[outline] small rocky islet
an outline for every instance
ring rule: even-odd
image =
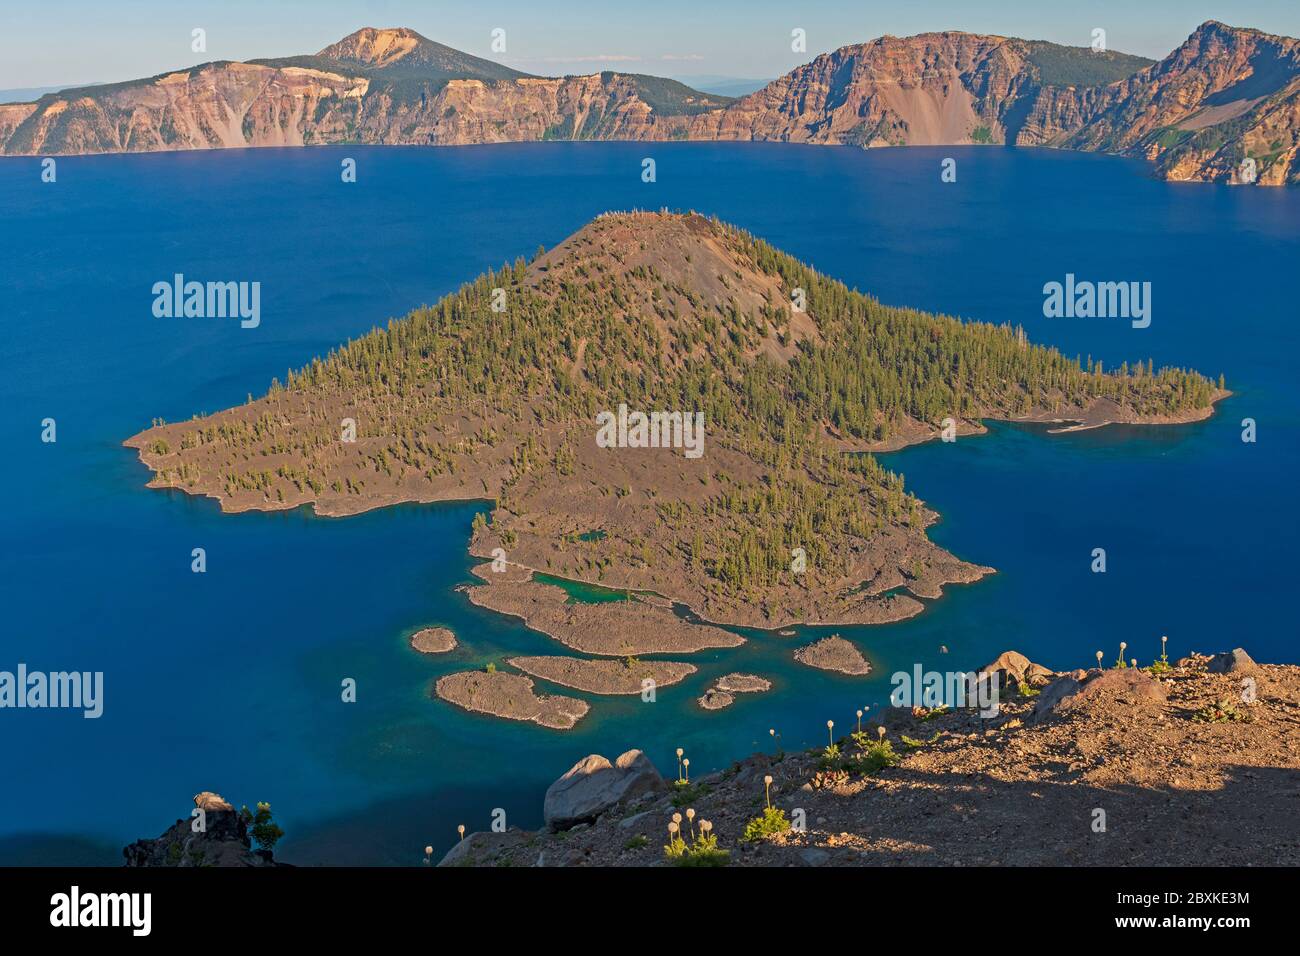
[[[559,656],[530,656],[509,658],[506,663],[525,673],[552,683],[591,693],[605,695],[633,695],[642,693],[648,680],[655,688],[673,685],[695,673],[697,669],[693,664],[662,661],[641,661],[634,659],[587,659]]]
[[[412,649],[423,654],[435,655],[448,652],[454,649],[458,643],[453,632],[449,629],[444,627],[428,627],[420,630],[411,635],[409,642]]]
[[[704,710],[719,710],[731,705],[735,700],[735,695],[745,693],[756,693],[769,690],[772,685],[767,679],[755,675],[732,673],[720,678],[698,699],[698,703]]]
[[[470,711],[512,720],[529,721],[551,729],[568,730],[590,711],[586,701],[558,695],[539,695],[534,690],[534,682],[527,677],[494,669],[489,670],[459,672],[437,679],[433,692],[437,697]]]
[[[838,635],[832,635],[798,649],[794,653],[794,659],[808,666],[855,676],[867,675],[871,670],[870,664],[858,649],[852,643]]]

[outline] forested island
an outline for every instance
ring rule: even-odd
[[[979,420],[1182,423],[1208,417],[1225,384],[1193,371],[1137,361],[1110,369],[1029,343],[1021,329],[888,306],[816,271],[744,231],[696,214],[634,212],[603,215],[554,248],[481,275],[431,307],[417,309],[272,382],[267,395],[214,415],[152,427],[126,441],[155,473],[151,485],[216,497],[225,511],[313,506],[320,515],[345,515],[403,501],[491,500],[490,517],[476,519],[469,549],[482,558],[504,557],[511,567],[660,597],[684,605],[707,622],[779,627],[803,623],[876,623],[909,617],[948,583],[974,581],[991,570],[961,560],[930,542],[925,530],[937,517],[869,453],[937,437],[946,418],[960,435],[983,430]],[[620,407],[703,414],[709,438],[699,459],[674,448],[601,448],[596,440],[598,414]],[[486,573],[482,590],[512,613],[547,613],[544,583]],[[633,610],[649,619],[656,604],[642,599]],[[633,651],[587,647],[587,653],[623,654]]]

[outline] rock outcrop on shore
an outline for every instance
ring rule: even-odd
[[[250,819],[216,793],[205,791],[193,797],[195,810],[202,811],[201,815],[179,819],[157,838],[137,840],[123,849],[126,867],[266,867],[287,865],[276,862],[271,850],[253,850],[249,827]]]
[[[439,698],[471,711],[513,720],[530,721],[551,729],[570,730],[589,710],[589,705],[583,700],[556,695],[539,695],[535,693],[533,680],[500,670],[460,672],[442,677],[435,684],[434,693]]]
[[[833,767],[822,750],[749,757],[720,772],[693,779],[689,803],[652,790],[607,806],[586,826],[558,838],[547,832],[482,834],[453,861],[458,865],[647,866],[671,864],[662,849],[674,812],[709,820],[731,866],[960,865],[1107,866],[1300,865],[1300,844],[1296,841],[1294,795],[1300,780],[1300,667],[1256,664],[1253,674],[1221,673],[1206,666],[1215,658],[1192,654],[1175,664],[1143,668],[1080,669],[1004,696],[999,716],[986,719],[970,708],[943,712],[892,708],[883,739],[870,726],[862,739],[875,757],[865,761],[859,740],[844,738]],[[774,806],[807,826],[740,839],[768,793]],[[1001,656],[1004,665],[1019,665],[1021,656]],[[1256,697],[1245,694],[1245,686],[1263,688]],[[1046,719],[1030,719],[1046,708]]]
[[[796,650],[793,657],[801,663],[818,669],[834,671],[855,676],[868,674],[871,669],[869,662],[851,642],[837,635],[833,635]]]

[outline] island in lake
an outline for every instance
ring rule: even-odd
[[[484,274],[430,307],[419,309],[312,362],[242,406],[184,422],[157,424],[127,440],[154,473],[151,486],[213,497],[228,512],[312,507],[321,515],[343,516],[402,502],[487,498],[492,514],[476,518],[468,550],[483,559],[468,597],[478,605],[519,618],[579,654],[611,658],[690,654],[744,643],[724,625],[778,629],[797,624],[879,624],[911,617],[950,584],[975,582],[994,569],[966,562],[930,541],[926,530],[938,517],[870,453],[939,437],[978,433],[981,419],[1075,423],[1178,423],[1205,419],[1227,389],[1199,372],[1141,362],[1109,369],[1028,342],[1022,330],[882,305],[734,227],[694,213],[606,213],[552,249]],[[580,718],[574,707],[541,707],[520,674],[447,679],[445,697],[470,708],[560,726]],[[702,422],[698,448],[601,442],[601,422],[630,419],[629,409]],[[547,680],[600,693],[628,693],[639,671],[531,658],[518,666]],[[823,643],[799,659],[849,673],[865,673],[866,661]],[[621,599],[575,603],[557,583],[566,580],[609,588]],[[686,675],[659,661],[644,675],[664,684]]]

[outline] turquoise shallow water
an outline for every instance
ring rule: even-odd
[[[288,833],[279,855],[292,862],[416,864],[424,845],[450,846],[457,823],[481,829],[498,806],[518,825],[538,824],[544,786],[582,755],[641,747],[665,770],[681,745],[700,774],[763,746],[775,727],[786,747],[820,742],[828,718],[847,728],[857,707],[884,702],[894,670],[971,668],[1012,646],[1053,667],[1077,666],[1124,640],[1145,660],[1168,633],[1172,654],[1242,645],[1266,662],[1300,659],[1291,595],[1300,404],[1297,400],[1294,268],[1300,252],[1300,195],[1293,191],[1162,184],[1145,178],[1143,165],[1104,157],[988,148],[880,151],[752,145],[543,144],[458,149],[340,148],[60,159],[57,185],[40,184],[37,160],[0,160],[0,280],[5,306],[0,428],[9,457],[0,479],[4,499],[0,668],[104,670],[106,714],[96,722],[62,711],[0,711],[0,862],[117,862],[123,843],[160,832],[204,788],[242,803],[269,799]],[[340,520],[305,513],[220,515],[213,502],[143,488],[148,474],[119,443],[158,415],[172,420],[242,401],[284,371],[500,262],[556,242],[605,208],[688,207],[721,216],[888,302],[1025,325],[1030,338],[1115,363],[1144,357],[1225,374],[1235,394],[1210,421],[1177,428],[1115,428],[1048,437],[1042,427],[993,425],[990,434],[885,456],[943,517],[934,539],[999,574],[949,591],[916,619],[882,628],[837,629],[857,642],[876,668],[866,679],[816,673],[790,660],[793,647],[832,628],[801,629],[796,638],[751,631],[744,647],[697,655],[700,673],[650,703],[594,697],[591,715],[567,734],[470,715],[426,698],[437,675],[555,646],[511,620],[471,607],[454,586],[469,579],[464,543],[479,502],[400,507]],[[1153,326],[1041,317],[1041,286],[1066,274],[1153,282]],[[262,325],[153,318],[150,287],[173,275],[262,281]],[[714,678],[733,669],[768,675],[775,688],[707,715],[693,701]],[[419,658],[404,645],[409,631],[432,623],[453,627],[463,646],[443,659]],[[958,157],[959,183],[940,184],[939,160]],[[359,183],[338,182],[341,157],[358,158]],[[1109,573],[1088,573],[1092,548],[1107,548]],[[191,548],[207,548],[208,574],[189,573]],[[640,159],[656,156],[660,181],[640,183]],[[1238,440],[1244,416],[1259,421],[1257,444]],[[44,417],[58,419],[58,443],[38,441]],[[339,682],[357,679],[358,703],[340,703]]]

